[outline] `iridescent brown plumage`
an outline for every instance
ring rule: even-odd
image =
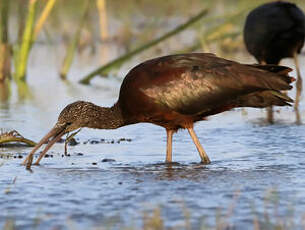
[[[52,130],[41,140],[24,161],[25,164],[40,146],[45,143],[52,137],[52,139],[41,154],[35,164],[37,164],[49,148],[64,134],[82,127],[105,129],[115,129],[127,125],[143,122],[152,123],[164,127],[167,132],[167,146],[166,161],[170,162],[172,158],[172,135],[179,129],[187,128],[194,142],[203,163],[210,163],[209,159],[202,147],[193,129],[194,122],[202,120],[211,115],[226,111],[236,107],[264,107],[272,105],[284,106],[293,101],[279,91],[292,89],[290,83],[294,80],[286,74],[292,70],[288,67],[269,65],[264,66],[258,65],[245,65],[217,57],[213,54],[195,53],[192,54],[185,54],[166,56],[149,60],[138,65],[129,72],[122,83],[118,101],[110,108],[101,107],[88,102],[78,101],[69,105],[60,113],[58,121]]]

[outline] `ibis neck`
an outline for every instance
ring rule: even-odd
[[[105,129],[116,129],[120,127],[125,125],[124,119],[123,119],[121,111],[117,103],[110,107],[104,107],[96,106],[96,114],[95,111],[91,114],[89,116],[91,117],[90,121],[87,126],[88,128]]]

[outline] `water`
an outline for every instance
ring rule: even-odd
[[[305,205],[304,199],[305,195],[304,171],[305,161],[305,125],[294,125],[294,114],[292,108],[280,108],[280,114],[276,113],[277,124],[268,127],[262,119],[265,115],[264,110],[248,109],[245,116],[241,110],[226,112],[196,124],[195,130],[212,161],[211,165],[201,165],[198,153],[187,132],[183,130],[174,135],[173,152],[173,159],[176,163],[169,165],[163,163],[165,158],[166,134],[164,129],[150,124],[137,124],[110,131],[83,129],[77,136],[78,145],[69,147],[70,157],[63,157],[63,144],[58,143],[49,151],[53,157],[43,159],[40,166],[32,166],[32,172],[26,170],[20,164],[31,149],[26,147],[0,147],[1,154],[9,154],[13,157],[0,159],[0,230],[9,219],[13,219],[18,229],[91,229],[108,226],[119,230],[123,226],[142,227],[144,213],[153,213],[156,209],[161,211],[161,216],[167,228],[185,229],[190,219],[190,229],[198,229],[202,226],[214,226],[222,221],[236,229],[253,229],[253,223],[257,220],[260,226],[270,227],[278,223],[292,224],[293,229],[301,229]],[[115,102],[119,91],[121,78],[98,79],[94,80],[94,86],[83,86],[76,83],[80,76],[97,64],[88,60],[89,65],[81,65],[69,75],[72,80],[68,85],[59,81],[57,74],[52,66],[43,62],[32,64],[29,70],[29,82],[32,95],[30,100],[19,100],[14,87],[11,99],[0,104],[0,113],[1,127],[9,130],[15,129],[28,138],[38,141],[54,124],[60,111],[67,104],[76,100],[88,100],[100,105],[110,105]],[[106,139],[104,143],[93,144],[89,141],[102,139]],[[37,56],[43,56],[43,50],[36,49]],[[117,143],[122,137],[130,140]],[[126,72],[126,66],[119,75],[123,76]],[[103,159],[115,160],[103,163]],[[305,110],[302,103],[301,114]],[[13,158],[20,155],[24,158]]]
[[[2,211],[0,215],[1,224],[10,217],[14,219],[19,229],[32,229],[39,218],[38,228],[55,229],[67,229],[70,225],[82,229],[97,226],[103,226],[113,218],[118,218],[128,224],[139,223],[144,211],[152,210],[159,204],[162,208],[162,216],[166,221],[167,226],[178,226],[183,224],[183,210],[187,209],[191,214],[192,229],[197,229],[204,216],[208,224],[214,224],[216,214],[219,209],[226,214],[231,205],[235,205],[230,221],[240,229],[252,229],[251,225],[255,216],[264,213],[263,207],[268,191],[273,190],[278,194],[277,215],[287,217],[291,205],[295,210],[292,218],[298,225],[305,206],[304,199],[305,186],[303,177],[305,161],[303,156],[305,141],[303,135],[304,127],[283,123],[272,126],[262,126],[242,117],[239,111],[227,113],[209,121],[198,123],[196,130],[213,163],[206,166],[199,164],[199,157],[187,133],[183,130],[174,137],[174,160],[180,162],[171,166],[162,163],[165,156],[165,133],[163,129],[152,125],[142,124],[127,127],[111,132],[83,130],[78,141],[83,141],[93,137],[97,138],[116,139],[120,137],[131,138],[132,142],[124,142],[111,144],[82,144],[68,148],[72,156],[62,158],[63,146],[57,143],[51,152],[55,157],[43,159],[41,166],[32,168],[33,172],[26,171],[20,164],[22,159],[12,159],[4,160],[1,170],[0,188],[1,194],[0,204]],[[27,147],[3,150],[9,153],[19,153],[23,155],[30,151]],[[114,159],[116,162],[102,162],[103,158]],[[290,116],[292,112],[284,110],[281,114]],[[14,177],[17,181],[12,184]]]

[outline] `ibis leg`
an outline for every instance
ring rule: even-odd
[[[201,162],[207,164],[211,163],[210,162],[210,160],[208,156],[201,145],[195,132],[194,132],[193,128],[188,128],[188,131],[194,143],[195,144],[201,158]]]
[[[274,107],[270,106],[266,108],[267,116],[267,121],[269,124],[273,124],[274,123],[273,108]]]
[[[267,121],[269,124],[273,124],[274,123],[274,119],[273,110],[272,106],[269,107],[268,106],[266,110],[267,114]],[[266,61],[262,60],[258,63],[262,65],[266,65],[267,64]]]
[[[297,74],[296,87],[296,94],[294,106],[295,111],[296,115],[296,123],[299,124],[301,123],[301,120],[299,112],[299,103],[301,98],[302,88],[302,79],[300,70],[299,65],[297,54],[297,52],[294,53],[294,58],[296,69]]]
[[[174,131],[175,130],[167,130],[169,129],[166,130],[167,134],[167,144],[166,157],[166,161],[167,163],[171,163],[172,161],[172,139]]]

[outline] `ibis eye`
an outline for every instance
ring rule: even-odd
[[[73,123],[71,122],[70,122],[65,123],[69,126]]]

